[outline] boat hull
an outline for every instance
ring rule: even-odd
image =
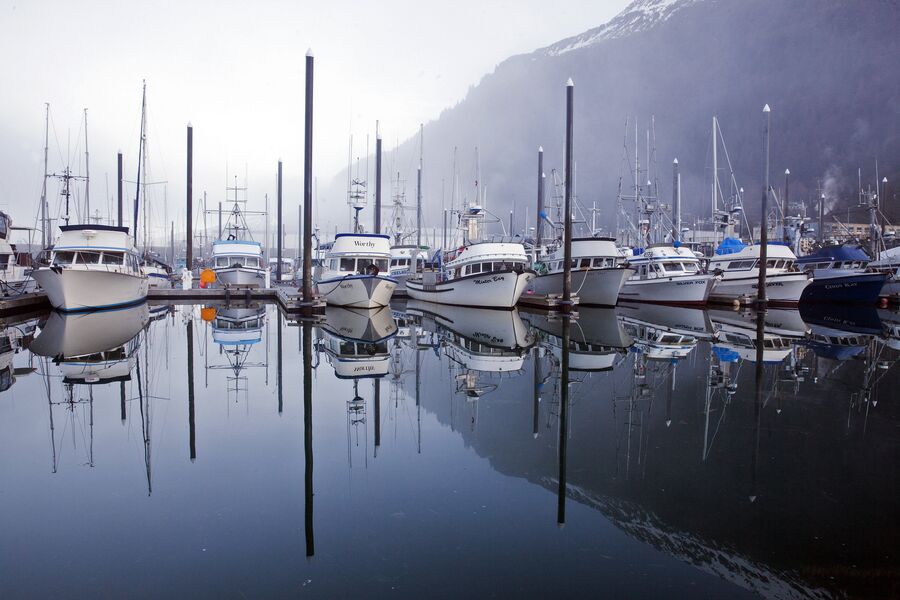
[[[0,295],[7,296],[31,293],[37,290],[37,282],[31,277],[23,274],[17,277],[0,277]]]
[[[473,275],[431,284],[425,284],[422,279],[408,279],[406,283],[407,295],[413,299],[442,304],[474,307],[510,309],[514,307],[530,282],[534,279],[535,273],[527,269],[519,273],[512,270],[506,270],[485,274]]]
[[[713,275],[696,275],[698,276],[666,277],[654,279],[635,280],[631,279],[626,280],[619,294],[619,299],[634,302],[687,305],[702,305],[706,303],[716,279]]]
[[[56,267],[48,267],[35,270],[32,275],[45,292],[51,305],[58,310],[69,312],[86,311],[126,306],[144,301],[147,296],[149,283],[147,277],[112,271],[68,269]]]
[[[803,272],[789,272],[767,276],[766,283],[766,297],[768,304],[777,305],[792,306],[798,304],[804,290],[809,285],[809,277]],[[710,302],[728,303],[747,298],[755,299],[757,297],[758,279],[756,275],[742,277],[723,278],[714,285],[709,297]]]
[[[841,303],[874,304],[880,295],[886,279],[886,275],[878,273],[858,273],[843,276],[815,279],[804,289],[800,299],[800,303]]]
[[[328,305],[358,308],[375,308],[389,305],[392,296],[396,287],[396,280],[387,277],[372,275],[351,275],[317,282],[318,291],[324,298]]]
[[[264,282],[264,272],[260,269],[233,267],[227,268],[215,269],[217,282],[223,285],[230,286],[238,286],[261,287]]]
[[[572,294],[578,297],[579,305],[615,306],[618,300],[619,294],[627,278],[634,274],[634,270],[622,267],[615,268],[575,270],[571,271],[571,286]],[[537,275],[531,285],[533,292],[540,295],[561,294],[563,290],[563,272],[557,272],[544,275]]]

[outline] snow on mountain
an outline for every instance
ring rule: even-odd
[[[604,40],[620,38],[650,29],[669,19],[676,12],[702,0],[635,0],[620,13],[608,22],[600,26],[573,37],[558,42],[544,49],[545,54],[556,56],[595,44]]]

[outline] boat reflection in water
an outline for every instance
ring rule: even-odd
[[[266,309],[264,305],[253,303],[247,304],[229,304],[208,306],[201,309],[201,318],[211,324],[212,339],[227,359],[227,364],[219,364],[207,365],[207,369],[216,370],[231,370],[226,382],[228,399],[237,401],[243,393],[245,400],[249,398],[249,386],[244,370],[250,368],[267,368],[267,362],[249,361],[251,350],[262,341],[262,333],[266,318]]]
[[[619,359],[624,357],[628,348],[635,342],[625,331],[614,309],[593,307],[578,307],[578,318],[571,321],[569,347],[569,369],[574,372],[598,372],[613,369]],[[557,362],[562,359],[562,319],[542,312],[524,314],[524,318],[541,336],[541,344],[550,351]]]
[[[705,311],[700,309],[650,304],[638,304],[622,303],[616,309],[622,320],[625,332],[633,338],[638,351],[650,360],[670,360],[677,361],[688,356],[700,339],[709,340],[715,338],[714,330]]]
[[[40,327],[40,331],[29,347],[34,354],[52,359],[64,377],[64,383],[98,384],[129,380],[131,372],[134,368],[139,341],[137,336],[149,321],[149,310],[146,302],[129,308],[70,315],[53,311]]]
[[[390,356],[387,341],[397,334],[398,329],[389,307],[383,307],[375,309],[359,309],[330,306],[326,309],[326,321],[318,328],[317,349],[325,354],[338,379],[352,379],[378,377],[384,377],[389,371]]]
[[[10,389],[16,381],[16,377],[29,374],[35,371],[30,362],[28,367],[16,367],[14,363],[15,357],[27,347],[32,341],[37,323],[37,319],[27,319],[15,324],[10,324],[0,331],[0,392],[4,392]]]

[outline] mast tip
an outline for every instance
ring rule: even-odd
[[[543,147],[541,146],[539,146],[538,151],[542,153],[543,151]]]
[[[566,86],[569,87],[573,87],[574,85],[572,78],[570,77],[567,81]]]
[[[673,164],[677,165],[678,164],[678,160],[677,157],[673,159]]]
[[[311,47],[307,49],[306,57],[311,58],[315,57],[314,56],[314,54]]]
[[[765,113],[769,113],[771,110],[768,104],[765,104],[763,111]]]

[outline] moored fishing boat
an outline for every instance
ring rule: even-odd
[[[344,233],[336,236],[334,242],[328,249],[316,279],[318,291],[329,305],[362,308],[374,308],[388,305],[397,284],[396,280],[387,275],[390,256],[389,236],[380,234]]]
[[[822,248],[808,255],[797,259],[797,266],[812,276],[812,280],[802,293],[801,302],[831,302],[873,304],[880,294],[888,275],[884,273],[874,272],[868,269],[869,257],[858,244],[843,244]]]
[[[424,270],[428,248],[427,246],[419,246],[414,245],[391,245],[390,252],[389,276],[397,281],[397,286],[394,293],[405,293],[406,289],[406,282],[407,278],[415,274]]]
[[[628,267],[618,264],[618,255],[614,238],[593,237],[573,238],[571,246],[571,286],[572,294],[578,297],[580,305],[614,306],[617,302],[619,294],[627,278],[634,275],[635,271]],[[564,250],[561,244],[556,246],[552,251],[535,262],[536,275],[531,284],[531,289],[534,293],[544,295],[562,293],[563,285]]]
[[[477,242],[465,245],[453,253],[448,253],[446,262],[441,269],[431,270],[407,279],[407,294],[414,299],[444,304],[490,308],[513,308],[530,282],[535,278],[535,272],[527,267],[528,259],[523,244],[508,242]]]
[[[244,286],[259,287],[263,285],[265,277],[265,272],[261,265],[262,251],[260,243],[250,240],[229,239],[213,241],[213,268],[215,272],[217,281],[226,286]]]
[[[710,260],[708,268],[709,272],[720,276],[709,296],[710,302],[724,302],[731,303],[737,300],[754,300],[757,296],[761,247],[759,244],[747,245],[735,238],[726,238],[716,250],[716,254]],[[809,275],[796,267],[797,258],[788,246],[769,242],[767,246],[766,271],[766,297],[770,305],[796,306],[810,281]]]
[[[52,251],[50,266],[42,267],[33,271],[33,277],[46,292],[52,307],[64,311],[85,311],[126,306],[145,301],[148,290],[148,277],[141,271],[138,254],[127,228],[99,225],[69,225],[60,227],[61,233]]]
[[[713,275],[701,272],[699,259],[686,247],[663,244],[658,244],[645,249],[631,249],[625,251],[624,264],[633,270],[634,274],[627,278],[619,294],[620,299],[636,302],[693,305],[701,305],[706,303],[717,277]]]
[[[141,270],[148,278],[149,288],[169,286],[172,271],[171,267],[163,261],[161,257],[153,253],[147,252],[141,260]]]

